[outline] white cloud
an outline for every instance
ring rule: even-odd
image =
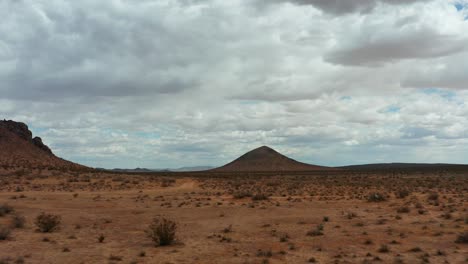
[[[464,102],[468,99],[466,72],[468,28],[464,9],[457,11],[453,2],[443,0],[425,1],[340,1],[289,1],[294,4],[269,4],[259,1],[90,1],[23,1],[0,1],[0,14],[3,20],[0,26],[0,113],[2,117],[26,122],[61,156],[93,166],[108,167],[173,167],[189,165],[219,165],[259,145],[269,145],[300,160],[328,165],[383,161],[458,162],[468,150],[464,145],[468,135],[466,116],[468,109]]]

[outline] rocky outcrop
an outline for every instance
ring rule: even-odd
[[[43,140],[39,137],[34,137],[32,140],[33,144],[37,147],[50,154],[53,154],[50,148],[41,141]]]
[[[32,137],[32,132],[31,132],[26,124],[21,122],[18,122],[10,120],[2,120],[4,121],[0,121],[0,127],[3,127],[17,136],[22,139],[27,141],[31,143],[38,148],[42,150],[48,154],[53,155],[53,154],[50,148],[41,141],[43,140],[39,137]]]
[[[4,121],[0,121],[0,126],[2,126],[16,135],[25,140],[32,141],[32,132],[29,130],[27,125],[21,122],[17,122],[10,120],[2,120]]]
[[[7,170],[14,170],[19,168],[47,170],[79,171],[88,170],[89,168],[63,159],[55,156],[49,147],[43,143],[40,137],[33,137],[31,132],[26,124],[9,120],[0,120],[0,168]]]

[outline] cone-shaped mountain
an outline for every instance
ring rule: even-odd
[[[281,154],[271,148],[266,146],[263,146],[246,153],[235,160],[221,167],[214,169],[214,171],[227,172],[245,172],[268,171],[306,171],[327,170],[334,169],[332,168],[302,163]]]

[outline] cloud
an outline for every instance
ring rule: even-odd
[[[325,56],[326,60],[332,63],[346,65],[371,66],[380,66],[386,63],[391,63],[407,59],[425,59],[443,57],[464,52],[468,43],[468,24],[452,5],[438,1],[431,3],[420,3],[407,7],[403,10],[387,7],[368,15],[364,18],[345,18],[351,23],[341,24],[342,28],[333,46]]]
[[[324,12],[329,13],[335,15],[341,15],[353,13],[369,13],[373,11],[379,4],[398,5],[404,5],[413,3],[418,2],[429,2],[433,0],[349,0],[345,1],[335,0],[281,0],[265,1],[261,0],[260,2],[265,4],[268,3],[290,3],[300,5],[310,5],[316,7]]]
[[[468,154],[467,141],[466,70],[468,58],[466,48],[468,34],[465,9],[457,10],[453,1],[288,1],[294,4],[267,4],[257,1],[184,0],[152,1],[108,1],[11,0],[0,2],[0,100],[0,117],[26,122],[59,156],[92,166],[105,167],[176,167],[198,165],[220,165],[255,147],[269,145],[299,160],[327,165],[392,161],[447,162],[460,162]]]

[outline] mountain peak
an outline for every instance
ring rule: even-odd
[[[330,169],[328,168],[299,162],[283,155],[275,150],[267,146],[262,146],[246,153],[230,163],[213,170],[218,171],[226,171],[224,172],[233,171],[246,171],[244,172],[253,171],[302,171],[321,170]]]

